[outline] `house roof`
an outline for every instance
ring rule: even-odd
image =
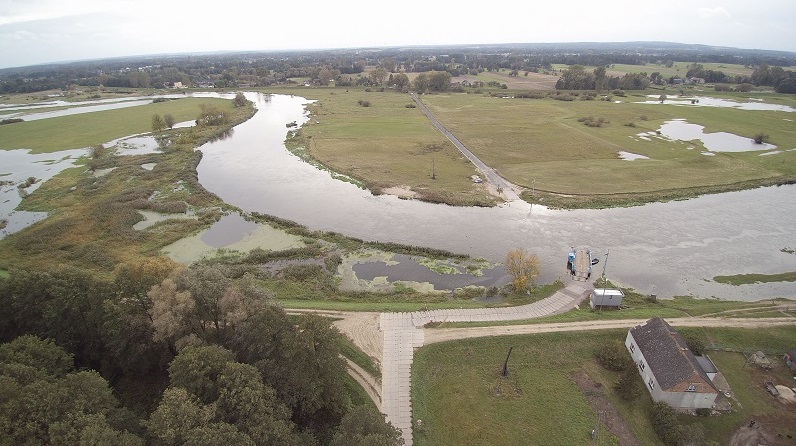
[[[702,368],[694,355],[688,348],[683,338],[666,322],[661,317],[656,317],[639,326],[632,328],[630,332],[647,362],[661,389],[668,389],[684,382],[692,383],[698,380],[702,380],[715,390],[715,387]]]

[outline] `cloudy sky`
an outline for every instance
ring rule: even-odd
[[[354,0],[253,1],[237,0],[195,1],[143,0],[0,0],[0,68],[64,61],[135,55],[232,50],[278,50],[450,44],[568,42],[670,41],[745,48],[796,51],[796,5],[793,0],[662,0],[655,2],[634,2],[623,0],[574,0],[560,1],[506,0],[497,3],[423,0],[372,1]]]

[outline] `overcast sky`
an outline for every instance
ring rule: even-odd
[[[145,0],[0,0],[0,68],[64,61],[135,55],[233,50],[283,50],[417,45],[501,43],[663,41],[761,49],[796,51],[796,2],[792,0],[660,0],[656,2],[616,0],[577,0],[557,1],[505,0],[501,2],[479,2],[424,0],[366,1],[360,0],[287,0],[253,1],[235,0],[195,1]]]

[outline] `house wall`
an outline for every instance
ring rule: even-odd
[[[653,374],[647,362],[629,331],[625,343],[627,349],[631,356],[644,383],[645,387],[655,402],[663,401],[672,407],[678,409],[712,408],[716,398],[717,394],[704,383],[694,379],[698,391],[684,391],[690,383],[683,383],[674,388],[675,391],[663,391]]]
[[[629,331],[625,343],[625,345],[632,358],[648,392],[651,394],[653,401],[660,401],[663,393],[657,380],[652,373],[647,361],[644,357],[633,337]]]
[[[672,407],[678,409],[687,409],[712,408],[717,396],[716,393],[682,392],[661,392],[660,399],[654,401],[664,401]]]

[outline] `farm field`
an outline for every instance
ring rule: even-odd
[[[654,432],[648,415],[652,402],[647,392],[629,403],[619,398],[612,388],[619,376],[602,368],[593,357],[600,347],[614,340],[624,340],[626,330],[592,331],[587,337],[580,333],[557,333],[538,335],[486,338],[435,344],[421,348],[415,354],[412,382],[414,416],[423,420],[423,430],[414,434],[415,445],[489,444],[493,445],[542,444],[553,445],[588,444],[598,416],[587,400],[590,395],[575,383],[575,375],[585,373],[598,385],[589,392],[605,395],[641,445],[661,444]],[[785,366],[777,364],[768,372],[747,365],[744,356],[738,353],[708,351],[730,383],[738,403],[732,412],[707,418],[681,415],[678,420],[685,425],[701,422],[706,437],[727,445],[734,431],[755,418],[776,433],[792,435],[793,414],[784,404],[772,401],[761,384],[769,378],[786,383],[790,378]],[[714,344],[746,351],[763,350],[772,356],[785,350],[796,333],[795,327],[759,330],[727,329],[681,329],[703,339],[706,345]],[[510,346],[514,347],[508,364],[509,376],[503,380],[498,374]],[[604,432],[606,444],[617,444],[615,436]]]

